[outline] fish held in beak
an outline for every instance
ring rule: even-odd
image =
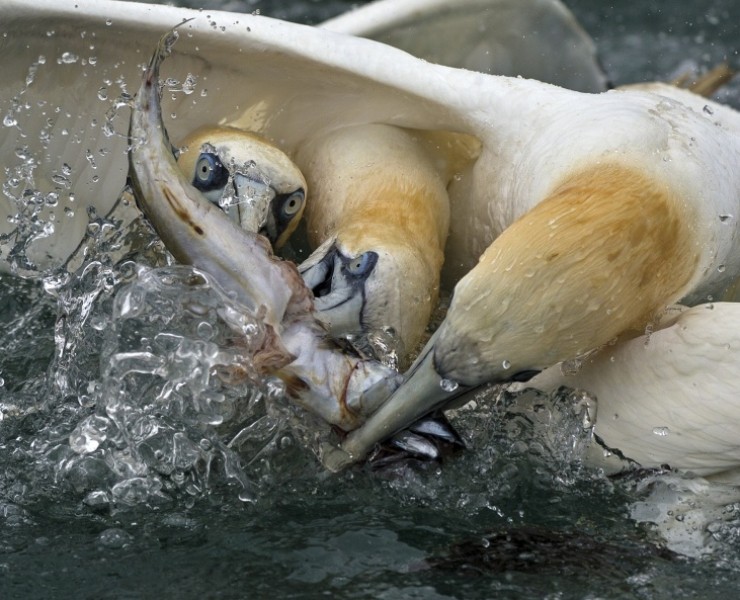
[[[247,235],[216,206],[206,200],[199,191],[186,181],[176,163],[161,115],[159,84],[159,69],[178,37],[177,31],[173,30],[162,38],[144,76],[142,84],[134,102],[129,133],[130,143],[130,179],[138,205],[157,231],[168,249],[178,261],[198,267],[214,276],[225,289],[252,311],[265,310],[265,321],[279,333],[283,319],[293,315],[299,318],[313,311],[311,294],[302,284],[297,272],[273,256],[265,238],[255,235]],[[245,270],[249,270],[249,277],[242,276]]]
[[[447,407],[451,401],[467,392],[470,388],[443,377],[435,364],[434,347],[435,335],[430,340],[425,348],[425,352],[419,356],[404,376],[402,383],[396,391],[361,427],[349,433],[340,447],[326,448],[322,460],[327,469],[337,472],[360,460],[369,453],[378,442],[389,438],[411,424],[438,408]]]
[[[286,382],[289,396],[296,403],[330,423],[347,431],[356,428],[389,397],[399,383],[397,372],[379,363],[343,352],[327,338],[325,328],[315,315],[311,290],[305,286],[295,266],[274,256],[268,242],[261,236],[240,227],[190,183],[176,163],[161,116],[159,89],[159,68],[177,39],[177,31],[173,30],[162,38],[144,75],[141,87],[133,103],[130,127],[130,181],[138,204],[177,261],[195,266],[210,274],[221,286],[247,308],[262,317],[270,332],[260,353],[263,359],[254,361],[264,367],[264,371],[278,375]]]

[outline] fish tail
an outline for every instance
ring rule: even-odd
[[[172,50],[179,37],[179,32],[176,30],[183,25],[193,20],[193,18],[183,20],[181,23],[176,25],[161,37],[158,43],[156,50],[153,54],[145,74],[145,84],[151,86],[153,81],[157,81],[159,77],[160,67],[163,61],[170,55]]]

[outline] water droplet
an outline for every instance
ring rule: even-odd
[[[52,181],[58,185],[66,188],[71,186],[72,183],[70,179],[60,174],[52,175]]]
[[[63,52],[61,56],[57,60],[57,64],[72,64],[78,62],[79,58],[76,54],[69,52]]]
[[[277,400],[284,396],[286,391],[284,381],[277,379],[269,379],[266,384],[266,392],[267,398],[273,401]]]
[[[93,169],[97,169],[97,165],[92,152],[88,149],[85,154],[87,160]]]
[[[708,105],[705,105],[703,108],[703,112],[709,115],[713,115],[714,113],[713,109]]]
[[[668,436],[670,432],[669,428],[664,426],[660,426],[662,427],[654,427],[652,431],[653,434],[657,436],[664,437]]]
[[[103,101],[108,99],[108,90],[106,86],[103,86],[99,88],[97,95],[99,99]]]
[[[117,528],[111,528],[104,531],[97,537],[100,544],[108,548],[117,549],[122,548],[127,545],[132,541],[133,537],[123,529]]]
[[[111,26],[113,22],[111,19],[106,19],[105,24],[107,26]]]
[[[95,400],[91,395],[83,394],[79,396],[78,395],[77,400],[81,407],[86,408],[93,408],[96,404]]]
[[[721,273],[725,272],[726,268],[724,264],[722,264],[717,267],[717,271]]]
[[[449,379],[443,378],[440,382],[440,386],[442,390],[448,393],[452,393],[458,389],[459,385],[456,381]]]
[[[726,223],[732,219],[734,215],[730,214],[721,214],[720,213],[719,218],[722,223]]]
[[[285,449],[291,447],[293,444],[293,439],[289,436],[285,435],[287,436],[284,436],[280,439],[279,444],[281,449]]]
[[[10,113],[6,114],[3,120],[3,125],[6,127],[12,127],[17,125],[17,120],[15,117],[13,113]]]
[[[83,502],[87,505],[93,507],[101,507],[107,505],[110,501],[108,494],[104,491],[100,490],[96,490],[91,492],[84,498]]]
[[[205,340],[208,340],[212,338],[214,334],[213,328],[211,324],[205,321],[198,323],[197,332],[198,336]]]
[[[90,318],[90,326],[97,331],[101,331],[105,330],[107,323],[107,319],[100,315],[92,315]]]
[[[194,75],[188,73],[182,85],[182,90],[184,94],[188,95],[192,94],[195,90],[196,83],[196,79]]]
[[[239,492],[238,496],[239,500],[243,502],[253,502],[255,501],[255,497],[252,493],[245,489]]]
[[[507,370],[511,368],[511,364],[510,361],[506,360],[505,359],[502,363],[502,365],[503,369]]]

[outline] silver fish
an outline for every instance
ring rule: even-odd
[[[190,184],[177,166],[161,115],[159,79],[160,66],[179,36],[174,29],[162,37],[144,75],[140,89],[133,103],[129,134],[130,148],[129,177],[137,202],[169,250],[179,262],[192,265],[210,274],[220,285],[253,313],[260,315],[271,334],[254,361],[264,372],[277,374],[285,381],[291,399],[328,422],[348,431],[355,428],[396,390],[400,379],[395,371],[377,362],[344,352],[327,338],[325,327],[315,316],[313,296],[293,264],[275,257],[266,238],[241,228]]]

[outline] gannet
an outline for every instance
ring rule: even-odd
[[[314,291],[316,309],[327,322],[333,335],[368,332],[390,326],[401,341],[402,354],[413,352],[425,329],[438,297],[439,280],[448,228],[450,208],[447,188],[453,177],[478,156],[479,142],[470,136],[408,131],[382,123],[343,128],[310,140],[299,148],[295,158],[308,178],[312,192],[306,215],[309,240],[317,249],[299,268],[308,286]]]
[[[280,248],[287,240],[298,225],[305,206],[306,183],[302,173],[286,154],[265,139],[253,133],[227,127],[201,127],[182,140],[177,159],[178,164],[193,185],[209,200],[223,209],[245,229],[265,235],[275,248]]]
[[[312,295],[293,264],[275,257],[267,240],[256,232],[243,228],[205,197],[185,176],[176,162],[161,115],[159,80],[160,66],[178,37],[177,30],[171,30],[160,41],[143,76],[143,80],[132,106],[130,126],[129,180],[137,203],[178,261],[202,269],[217,281],[239,302],[254,313],[262,316],[266,329],[263,345],[254,356],[255,367],[262,373],[276,373],[287,383],[289,397],[327,422],[351,430],[396,387],[398,379],[394,370],[379,363],[340,351],[327,340],[322,324],[315,318]]]
[[[508,118],[498,122],[497,170],[477,171],[488,183],[489,195],[450,192],[464,218],[457,221],[457,264],[464,267],[487,241],[485,228],[501,230],[470,271],[457,283],[447,316],[410,369],[401,387],[360,429],[350,434],[335,457],[336,465],[362,457],[374,444],[431,410],[444,406],[466,389],[488,382],[526,381],[546,367],[596,351],[617,339],[629,339],[655,325],[671,305],[683,299],[692,302],[719,297],[740,274],[740,246],[737,218],[740,203],[740,114],[686,91],[655,84],[650,91],[620,91],[585,98],[550,89],[550,100],[528,109],[523,97],[510,99],[527,129]],[[740,364],[740,350],[730,334],[717,336],[719,346],[704,359],[715,369],[724,364]],[[732,414],[738,386],[734,372],[722,373],[718,394],[726,410]],[[734,304],[716,314],[712,332],[737,321]],[[707,347],[700,337],[682,340],[681,352],[693,357]],[[680,370],[680,359],[672,360],[670,350],[657,359]],[[569,103],[561,94],[571,95]]]

